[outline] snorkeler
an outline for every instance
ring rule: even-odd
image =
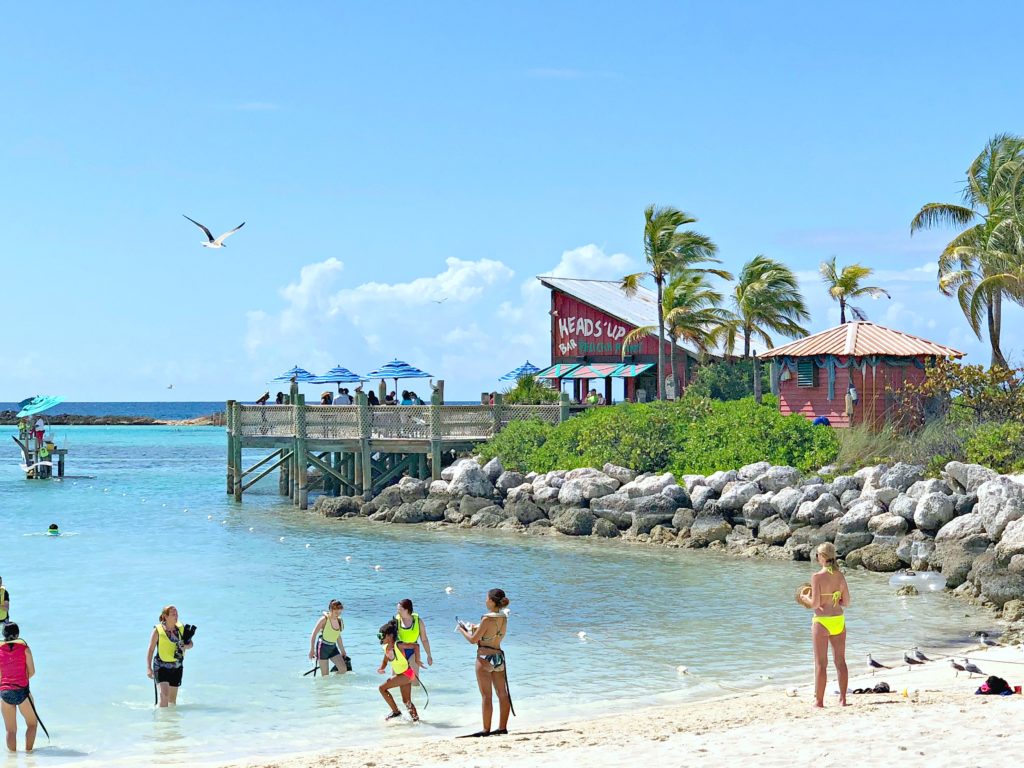
[[[59,536],[61,535],[58,524],[52,523],[48,526],[47,535],[54,536]]]
[[[346,655],[342,638],[342,634],[344,630],[344,622],[340,615],[344,605],[338,599],[330,600],[328,611],[324,612],[314,628],[310,640],[309,658],[317,661],[322,677],[328,676],[329,665],[333,664],[335,671],[343,675],[349,668],[350,661]]]
[[[401,712],[389,690],[396,687],[400,689],[401,697],[409,712],[411,719],[415,722],[419,721],[418,713],[412,701],[412,682],[417,679],[415,670],[411,667],[409,661],[397,646],[397,621],[391,620],[380,628],[378,636],[384,650],[384,654],[381,664],[377,670],[378,674],[384,674],[386,667],[390,662],[392,674],[391,678],[379,686],[379,691],[391,710],[384,720],[390,720],[401,716]]]
[[[178,622],[178,610],[172,605],[168,605],[160,613],[158,623],[153,630],[147,652],[147,676],[154,680],[154,689],[159,692],[159,707],[175,705],[178,692],[182,682],[184,653],[193,647],[192,638],[196,629],[194,625],[183,625]]]
[[[433,661],[425,624],[421,619],[418,613],[413,613],[413,602],[407,598],[400,601],[396,606],[397,612],[394,618],[397,628],[397,646],[411,663],[416,670],[424,669],[425,665],[421,662],[419,642],[421,638],[426,652],[428,665],[432,665]]]

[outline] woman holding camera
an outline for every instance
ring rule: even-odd
[[[482,710],[483,730],[472,734],[473,738],[507,734],[507,724],[510,712],[514,713],[508,686],[505,654],[500,645],[507,632],[507,616],[502,612],[510,603],[503,590],[495,588],[489,591],[485,603],[488,611],[477,625],[459,623],[458,630],[467,641],[477,645],[477,656],[475,664],[476,676],[482,699]],[[492,694],[496,694],[499,702],[499,728],[492,732],[491,725],[493,710]]]
[[[193,647],[192,638],[196,629],[194,625],[183,625],[178,622],[178,610],[172,605],[168,605],[160,613],[158,624],[154,627],[147,653],[147,676],[154,680],[154,687],[159,693],[159,707],[175,706],[178,692],[182,682],[184,652]]]

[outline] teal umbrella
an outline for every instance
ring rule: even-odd
[[[41,413],[63,402],[66,398],[62,396],[36,396],[23,405],[21,409],[17,414],[17,417],[25,417]]]

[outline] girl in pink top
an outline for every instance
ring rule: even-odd
[[[8,751],[16,752],[17,721],[16,714],[19,709],[26,723],[25,751],[33,750],[38,724],[29,689],[29,680],[35,673],[34,663],[31,650],[25,641],[19,638],[19,626],[14,623],[8,623],[3,628],[3,641],[0,645],[0,706],[6,731],[6,742]]]

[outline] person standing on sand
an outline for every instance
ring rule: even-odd
[[[822,569],[811,577],[811,595],[801,594],[801,602],[815,613],[812,620],[812,640],[815,670],[815,707],[823,707],[827,677],[828,649],[831,644],[834,663],[837,671],[841,706],[847,706],[848,669],[845,658],[846,636],[844,609],[850,605],[850,594],[846,578],[838,568],[836,548],[832,542],[825,542],[816,549],[816,558]]]
[[[507,630],[507,616],[502,612],[510,603],[503,590],[495,588],[489,591],[485,602],[488,613],[483,616],[477,625],[458,624],[458,630],[467,641],[477,645],[477,656],[475,666],[476,676],[482,699],[482,712],[483,730],[470,735],[476,737],[508,734],[507,725],[512,705],[507,681],[505,653],[500,647]],[[496,692],[499,703],[499,728],[492,732],[491,725],[493,710],[492,696]]]
[[[28,644],[19,637],[19,626],[15,623],[6,623],[3,628],[3,641],[0,648],[0,707],[6,730],[6,745],[10,752],[17,752],[17,712],[20,711],[26,723],[25,749],[28,753],[33,750],[38,725],[38,720],[31,697],[29,686],[29,680],[35,673],[33,656]]]

